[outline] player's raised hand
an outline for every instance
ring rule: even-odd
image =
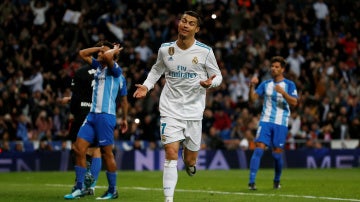
[[[144,98],[146,95],[148,91],[147,87],[144,85],[139,84],[135,84],[135,88],[136,86],[137,88],[133,95],[134,98]]]
[[[253,79],[250,80],[250,86],[254,86],[258,84],[259,82],[259,81],[258,77],[255,76],[251,78]]]
[[[117,49],[119,51],[123,50],[123,46],[122,48],[120,44],[114,44],[114,48],[112,49]]]
[[[204,81],[200,81],[200,85],[205,88],[209,88],[211,85],[213,80],[216,76],[217,75],[212,75],[211,77]]]

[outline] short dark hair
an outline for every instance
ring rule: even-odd
[[[110,48],[111,49],[113,49],[114,45],[108,41],[100,41],[96,43],[95,46],[96,47],[106,46]]]
[[[189,15],[196,18],[197,20],[197,25],[200,27],[202,24],[202,16],[198,13],[194,11],[185,11],[184,14]]]
[[[285,68],[287,64],[286,60],[282,57],[280,56],[275,56],[271,58],[271,63],[278,62],[279,62],[282,68]]]
[[[94,47],[99,47],[104,46],[109,47],[111,49],[115,48],[114,47],[113,43],[112,43],[108,41],[100,41],[94,45],[96,46]],[[114,54],[113,59],[116,61],[118,61],[120,57],[120,53],[116,54]]]

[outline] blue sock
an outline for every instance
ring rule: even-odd
[[[92,162],[91,164],[90,171],[95,180],[93,184],[92,183],[91,187],[95,187],[99,174],[101,170],[102,163],[102,159],[100,158],[92,158]]]
[[[260,148],[255,148],[255,149],[252,156],[250,163],[250,172],[249,183],[255,183],[256,175],[258,170],[260,166],[261,157],[262,157],[264,150]]]
[[[87,169],[83,167],[77,166],[73,167],[75,168],[76,178],[76,188],[78,189],[82,189],[83,187],[85,176]]]
[[[115,192],[116,186],[116,181],[117,173],[115,172],[109,172],[107,171],[106,173],[108,181],[109,186],[108,191],[108,192],[113,193]]]
[[[273,152],[272,155],[274,159],[275,165],[274,163],[275,171],[274,182],[280,182],[280,179],[282,171],[283,164],[282,153],[277,153]]]

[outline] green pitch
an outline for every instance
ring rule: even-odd
[[[272,185],[273,169],[261,169],[258,174],[257,181],[257,191],[249,191],[247,188],[248,174],[248,170],[215,170],[210,171],[206,170],[200,170],[193,178],[186,175],[185,171],[179,171],[179,178],[174,198],[176,202],[230,202],[249,201],[253,202],[262,201],[275,201],[279,202],[283,201],[300,202],[307,201],[311,202],[326,201],[356,201],[360,202],[360,169],[284,169],[281,185],[283,187],[279,190],[273,190]],[[74,179],[74,172],[13,172],[11,173],[0,173],[0,201],[5,202],[12,202],[33,201],[35,202],[64,201],[63,196],[69,193],[72,187]],[[118,171],[118,183],[119,199],[114,201],[139,202],[159,202],[163,201],[162,185],[162,173],[159,171],[151,172],[153,171],[136,172],[128,171]],[[100,175],[97,189],[94,196],[89,196],[76,200],[79,201],[95,201],[95,197],[103,194],[107,187],[107,180],[103,171]]]

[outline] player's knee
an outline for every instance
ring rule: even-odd
[[[256,142],[255,144],[257,148],[265,149],[266,147],[266,145],[264,143],[260,142]]]
[[[166,159],[173,160],[177,160],[178,158],[178,150],[174,148],[167,148],[165,152],[166,152]]]
[[[109,159],[114,157],[113,152],[111,147],[105,147],[101,148],[101,153],[104,159]]]
[[[76,144],[75,145],[73,149],[76,155],[77,156],[84,155],[85,157],[86,153],[86,148],[84,148],[80,145]]]
[[[281,148],[277,148],[277,147],[273,149],[273,153],[282,153],[283,151],[283,149]]]

